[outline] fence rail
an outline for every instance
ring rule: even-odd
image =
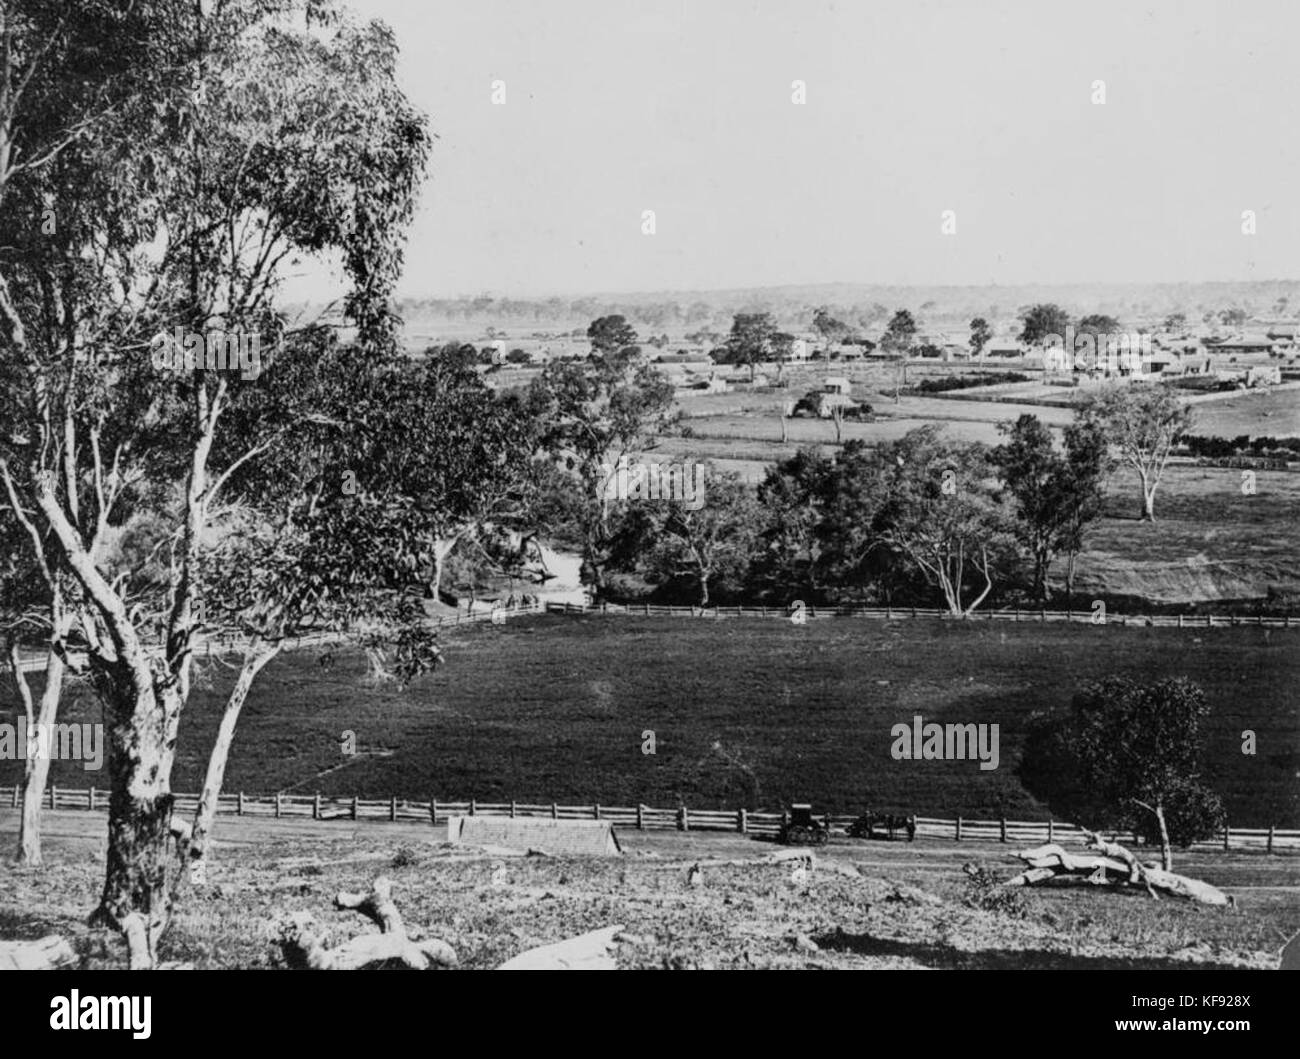
[[[539,600],[525,605],[468,611],[430,621],[430,628],[443,629],[494,621],[499,623],[518,617],[540,614],[614,614],[653,617],[687,617],[715,620],[729,618],[790,618],[793,612],[787,607],[747,606],[708,607],[652,604],[596,604],[586,605]],[[1225,615],[1199,614],[1125,615],[1108,609],[1100,623],[1094,611],[1005,608],[974,612],[969,620],[1190,628],[1255,627],[1300,629],[1300,617],[1289,615]],[[943,609],[910,607],[806,606],[802,609],[806,619],[855,618],[894,620],[925,618],[953,620],[955,616]],[[344,634],[323,630],[290,638],[284,643],[287,650],[345,641]],[[247,648],[248,640],[201,638],[195,648],[208,656],[226,654]],[[46,652],[26,652],[18,665],[23,672],[43,670],[47,660]]]
[[[219,795],[217,809],[219,815],[300,819],[442,823],[452,815],[510,816],[570,820],[606,820],[625,828],[642,830],[717,831],[771,836],[780,832],[786,814],[770,811],[669,808],[543,803],[423,800],[292,794],[251,795],[238,792]],[[1024,821],[959,817],[952,819],[915,816],[916,838],[963,842],[1042,843],[1079,841],[1083,830],[1075,824],[1057,821]],[[1227,827],[1216,838],[1192,844],[1191,850],[1257,850],[1269,853],[1300,850],[1300,829]],[[50,808],[107,811],[108,793],[94,788],[59,788],[50,784],[43,803]],[[856,815],[826,814],[817,816],[834,830],[844,830],[857,819]],[[174,807],[182,813],[194,813],[200,800],[196,794],[176,794]],[[14,785],[11,804],[14,809],[20,805],[21,786]],[[1137,835],[1121,833],[1121,839],[1138,845]]]
[[[1093,610],[1072,611],[1009,608],[1000,610],[976,611],[969,620],[1192,628],[1237,627],[1300,628],[1300,619],[1292,616],[1185,614],[1145,615],[1125,615],[1107,609],[1101,622]],[[544,609],[547,614],[613,614],[650,617],[687,617],[718,620],[732,618],[791,618],[795,612],[785,607],[743,606],[712,606],[708,607],[650,604],[585,604],[547,602]],[[897,620],[920,618],[954,619],[954,615],[943,609],[910,607],[806,606],[801,610],[805,619],[854,618]]]

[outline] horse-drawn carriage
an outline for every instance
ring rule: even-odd
[[[825,823],[814,818],[810,803],[792,804],[790,810],[784,817],[778,838],[782,843],[792,845],[825,845],[829,839],[829,829]]]
[[[851,837],[874,839],[884,839],[893,840],[897,832],[906,832],[908,841],[914,841],[916,830],[916,819],[914,815],[906,816],[899,814],[878,813],[869,810],[860,816],[849,826],[848,833]]]

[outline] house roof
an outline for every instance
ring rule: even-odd
[[[1274,340],[1263,334],[1246,334],[1225,339],[1215,344],[1217,348],[1231,347],[1235,348],[1273,346]]]

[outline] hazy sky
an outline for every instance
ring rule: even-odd
[[[822,282],[945,284],[1296,278],[1300,270],[1300,1],[1114,3],[761,0],[352,0],[357,13],[389,22],[402,48],[401,81],[438,136],[411,241],[402,293],[433,296],[693,289]],[[291,288],[299,294],[324,292],[324,276],[308,274]],[[1242,211],[1255,210],[1257,235],[1242,235]],[[940,234],[944,210],[956,211],[956,234]],[[655,210],[656,234],[642,235],[643,210]],[[492,81],[505,81],[506,104],[492,104]],[[806,82],[806,105],[791,102],[794,80]],[[1105,105],[1091,102],[1096,80],[1105,81]]]

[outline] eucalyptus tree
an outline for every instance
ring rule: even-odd
[[[402,552],[375,546],[403,538],[402,500],[364,482],[337,504],[325,489],[318,505],[284,515],[289,531],[272,541],[264,509],[230,509],[222,496],[245,469],[290,439],[287,421],[236,431],[223,430],[223,419],[264,377],[242,356],[236,373],[213,347],[252,339],[271,363],[300,343],[274,304],[284,266],[294,255],[336,253],[350,284],[344,308],[357,330],[356,348],[334,366],[363,376],[395,357],[395,322],[387,306],[430,142],[425,122],[394,85],[395,44],[386,26],[352,21],[335,4],[313,0],[236,0],[219,5],[100,3],[72,9],[37,3],[18,5],[26,19],[5,23],[27,65],[17,84],[51,84],[49,95],[7,95],[0,122],[22,168],[0,169],[5,224],[21,235],[0,258],[0,365],[17,382],[15,422],[0,450],[0,474],[18,517],[49,545],[84,599],[80,613],[90,678],[105,709],[110,750],[109,842],[104,887],[95,916],[126,936],[132,967],[154,966],[182,874],[174,846],[170,772],[207,610],[234,616],[246,627],[247,645],[233,696],[242,694],[293,624],[320,619],[347,628],[405,617],[395,566],[410,568]],[[60,94],[58,87],[118,49],[131,56],[123,90],[106,74],[104,91]],[[111,540],[129,529],[154,537],[146,563],[128,568]],[[214,529],[239,526],[232,543],[219,585],[212,582]],[[157,357],[174,333],[205,351],[196,359]],[[434,655],[414,626],[399,645],[413,665]],[[50,210],[57,239],[38,244],[33,233]],[[37,130],[53,146],[41,154],[31,146]]]

